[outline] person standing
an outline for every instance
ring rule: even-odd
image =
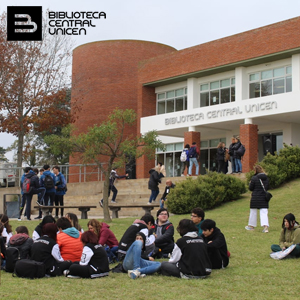
[[[58,166],[54,166],[53,168],[53,172],[55,176],[55,191],[56,189],[55,198],[55,206],[59,206],[57,205],[63,206],[64,204],[64,196],[66,192],[66,181],[64,176],[60,171],[60,167]],[[56,208],[56,212],[55,217],[58,218],[59,208]],[[61,217],[63,217],[64,210],[65,209],[61,208]]]
[[[266,201],[265,196],[265,190],[267,191],[269,188],[269,182],[268,178],[263,169],[260,165],[254,166],[255,175],[251,179],[249,186],[249,190],[252,191],[252,194],[250,202],[250,213],[248,225],[244,228],[247,230],[253,230],[257,225],[257,209],[261,210],[260,211],[260,224],[264,227],[262,233],[268,233],[269,225],[268,218],[268,214],[269,202]]]
[[[200,152],[196,144],[196,142],[193,142],[192,145],[189,150],[189,160],[190,162],[188,176],[191,176],[192,172],[193,164],[195,164],[196,170],[196,174],[198,177],[199,173],[199,166],[198,161],[197,159],[200,154]]]
[[[239,137],[236,137],[235,139],[235,143],[232,148],[233,148],[233,155],[235,168],[234,173],[240,173],[242,172],[241,155],[240,155],[238,150],[241,146],[242,145],[240,141]]]
[[[235,137],[232,137],[231,140],[232,142],[229,147],[229,151],[228,152],[230,156],[231,166],[232,171],[231,173],[232,175],[235,171],[235,167],[234,152],[234,148],[233,148],[235,144]]]
[[[184,149],[183,150],[180,158],[182,163],[182,173],[181,171],[182,175],[180,176],[184,176],[185,169],[187,169],[187,174],[189,171],[189,164],[190,166],[189,159],[189,153],[190,145],[188,144],[186,144]]]
[[[223,142],[220,142],[217,147],[217,153],[218,169],[218,173],[225,173],[225,157],[226,149]]]
[[[152,190],[151,191],[151,193],[148,204],[150,205],[153,202],[151,201],[155,201],[159,193],[159,183],[161,183],[160,176],[160,167],[158,164],[153,170],[152,168],[149,172],[150,174],[150,178],[148,184],[148,189]]]
[[[46,189],[46,191],[44,199],[44,205],[47,206],[53,206],[56,191],[55,186],[55,176],[54,174],[50,172],[50,166],[48,165],[44,165],[44,171],[40,178],[40,185]],[[52,209],[49,210],[52,212]]]

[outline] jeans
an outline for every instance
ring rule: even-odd
[[[143,274],[152,274],[156,272],[160,269],[161,265],[161,263],[160,262],[152,261],[145,260],[141,258],[141,254],[142,250],[143,242],[138,240],[133,243],[128,250],[126,254],[125,258],[123,262],[123,267],[126,271],[140,269],[138,270]]]
[[[111,200],[112,201],[116,201],[116,199],[118,191],[114,185],[110,185],[109,187],[108,196],[109,198],[111,190],[113,192],[113,196]]]
[[[155,201],[159,193],[159,189],[157,190],[151,190],[151,194],[149,200],[150,203],[152,203],[152,201]]]
[[[192,173],[193,164],[195,164],[196,168],[196,175],[199,175],[199,165],[197,159],[198,158],[192,158],[188,159],[190,160],[189,172],[188,173],[190,176]]]
[[[235,171],[236,173],[241,172],[242,172],[242,168],[241,159],[234,158],[236,159],[234,159],[235,167]]]

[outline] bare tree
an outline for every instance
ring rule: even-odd
[[[57,102],[66,99],[66,90],[70,82],[70,78],[71,52],[74,45],[69,35],[49,35],[47,26],[48,22],[44,19],[43,36],[43,41],[19,42],[6,41],[5,31],[6,17],[4,12],[0,17],[0,131],[10,133],[16,136],[18,145],[17,156],[17,163],[18,167],[22,167],[22,154],[24,143],[24,136],[31,132],[48,130],[54,122],[63,124],[70,123],[70,116],[66,116],[58,109]]]

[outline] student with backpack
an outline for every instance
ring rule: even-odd
[[[189,153],[190,145],[188,144],[186,144],[184,149],[182,151],[180,158],[180,160],[182,164],[182,173],[181,171],[182,175],[180,176],[184,176],[184,172],[186,168],[187,170],[187,174],[189,170]]]
[[[195,163],[196,170],[196,174],[198,177],[199,173],[199,165],[197,159],[200,153],[198,148],[197,147],[196,142],[193,142],[192,145],[189,150],[189,160],[190,162],[188,176],[191,176],[192,174],[193,163],[194,165]]]
[[[12,236],[8,244],[8,247],[6,253],[6,272],[13,272],[15,267],[16,261],[20,259],[26,259],[30,258],[30,253],[33,242],[32,238],[29,237],[29,233],[27,227],[25,226],[20,226],[16,228],[16,234]]]
[[[50,166],[48,165],[44,165],[44,171],[40,178],[40,185],[45,188],[46,188],[46,191],[44,199],[44,205],[47,206],[53,206],[53,205],[55,198],[56,189],[55,188],[55,176],[54,174],[50,172]]]
[[[58,166],[54,166],[53,168],[53,172],[55,175],[55,191],[56,189],[55,198],[55,205],[58,206],[58,205],[63,206],[64,204],[64,196],[66,192],[66,181],[64,176],[60,171],[60,167]],[[56,208],[56,212],[55,217],[58,218],[59,208]],[[64,210],[65,209],[61,208],[61,217],[65,216],[64,215]]]

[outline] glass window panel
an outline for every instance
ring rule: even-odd
[[[215,89],[219,88],[219,81],[214,81],[216,82],[211,82],[210,85],[210,89]]]
[[[175,94],[174,91],[170,91],[166,93],[167,98],[171,98],[174,97]]]
[[[292,78],[293,77],[289,76],[287,77],[286,78],[286,92],[291,92],[292,90]]]
[[[184,147],[183,143],[175,143],[174,146],[174,150],[177,151],[182,151],[182,150]]]
[[[215,90],[217,91],[211,91],[210,94],[210,105],[215,105],[219,104],[219,90]]]
[[[184,109],[187,110],[187,97],[184,97]]]
[[[208,84],[202,84],[200,87],[200,91],[203,91],[208,90]]]
[[[183,109],[183,98],[177,98],[175,101],[175,111],[182,111]]]
[[[283,66],[282,68],[278,68],[273,70],[274,77],[284,76],[285,74],[285,69]]]
[[[265,96],[272,95],[272,80],[264,80],[266,81],[261,81],[261,97]]]
[[[235,102],[235,87],[231,87],[231,102]]]
[[[187,88],[185,88],[185,94],[187,94]]]
[[[230,88],[225,88],[227,89],[221,89],[221,104],[230,102]]]
[[[273,94],[277,94],[284,93],[285,89],[285,85],[284,87],[285,82],[284,78],[277,78],[279,79],[274,79],[273,82]]]
[[[293,67],[290,66],[286,67],[286,74],[292,74],[292,68]]]
[[[166,147],[166,152],[169,152],[174,150],[174,144],[167,144]]]
[[[184,89],[183,88],[181,89],[175,90],[175,94],[176,98],[178,96],[183,96],[184,94]]]
[[[173,172],[174,162],[173,153],[167,153],[166,156],[165,166],[166,172],[166,176],[169,177],[173,177]]]
[[[259,80],[259,73],[254,73],[256,74],[250,74],[249,79],[251,81],[255,81]]]
[[[164,114],[165,112],[165,101],[161,101],[159,102],[158,103],[157,110],[157,114]]]
[[[208,141],[201,141],[200,144],[200,148],[207,148],[208,146]]]
[[[209,92],[204,92],[206,93],[201,93],[200,96],[200,107],[204,107],[209,106]]]
[[[158,94],[158,98],[157,96],[158,100],[163,99],[165,99],[165,93],[162,93]]]
[[[231,85],[235,85],[235,78],[232,78],[231,81]]]
[[[262,71],[261,74],[261,79],[268,79],[273,77],[272,74],[272,70],[267,70],[269,71]]]
[[[221,142],[225,143],[226,146],[226,138],[221,138],[220,141]]]
[[[170,100],[167,101],[166,110],[167,113],[174,112],[174,99]]]
[[[251,98],[255,98],[260,97],[260,83],[250,83],[249,86],[249,97]]]
[[[224,79],[226,80],[221,80],[221,81],[220,84],[221,82],[221,87],[226,87],[230,86],[230,79]]]
[[[219,139],[214,139],[210,140],[210,147],[217,147],[220,141]]]

